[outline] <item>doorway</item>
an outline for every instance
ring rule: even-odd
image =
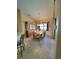
[[[28,33],[27,26],[28,22],[25,22],[25,36],[28,37]]]
[[[53,36],[54,41],[55,39],[56,34],[57,24],[56,26],[57,21],[55,17],[53,24],[54,22],[54,26],[53,29],[54,27]]]

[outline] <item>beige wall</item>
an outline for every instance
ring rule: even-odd
[[[59,27],[58,28],[57,37],[56,40],[57,38],[56,43],[56,59],[61,59],[61,22],[60,20],[58,25]]]
[[[18,32],[22,32],[22,28],[21,17],[21,12],[18,8],[17,10],[17,22]]]
[[[61,59],[61,0],[56,0],[55,7],[55,17],[57,18],[58,26],[56,34],[56,54],[55,59]]]
[[[51,18],[49,24],[49,30],[47,34],[52,38],[53,36],[53,29],[54,31],[53,24],[53,18]]]

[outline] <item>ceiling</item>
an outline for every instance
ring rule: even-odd
[[[54,5],[53,0],[17,0],[17,8],[21,10],[21,12],[22,12],[26,15],[30,15],[34,18],[41,18],[39,19],[45,18],[49,18],[53,17],[53,5],[54,7],[53,3]]]

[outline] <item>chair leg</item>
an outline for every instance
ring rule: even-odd
[[[23,45],[23,50],[24,52],[25,48]]]
[[[21,57],[23,57],[23,53],[22,55],[23,52],[22,49],[22,45],[21,47]]]
[[[21,57],[23,57],[23,52],[25,49],[24,45],[22,45],[21,48]]]
[[[19,55],[19,47],[17,50],[17,55]]]
[[[19,55],[20,51],[20,47],[17,47],[17,55]]]

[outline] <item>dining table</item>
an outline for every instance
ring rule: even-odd
[[[43,30],[39,31],[35,31],[33,35],[33,38],[36,40],[42,40],[43,39],[45,35],[45,31],[41,31]]]

